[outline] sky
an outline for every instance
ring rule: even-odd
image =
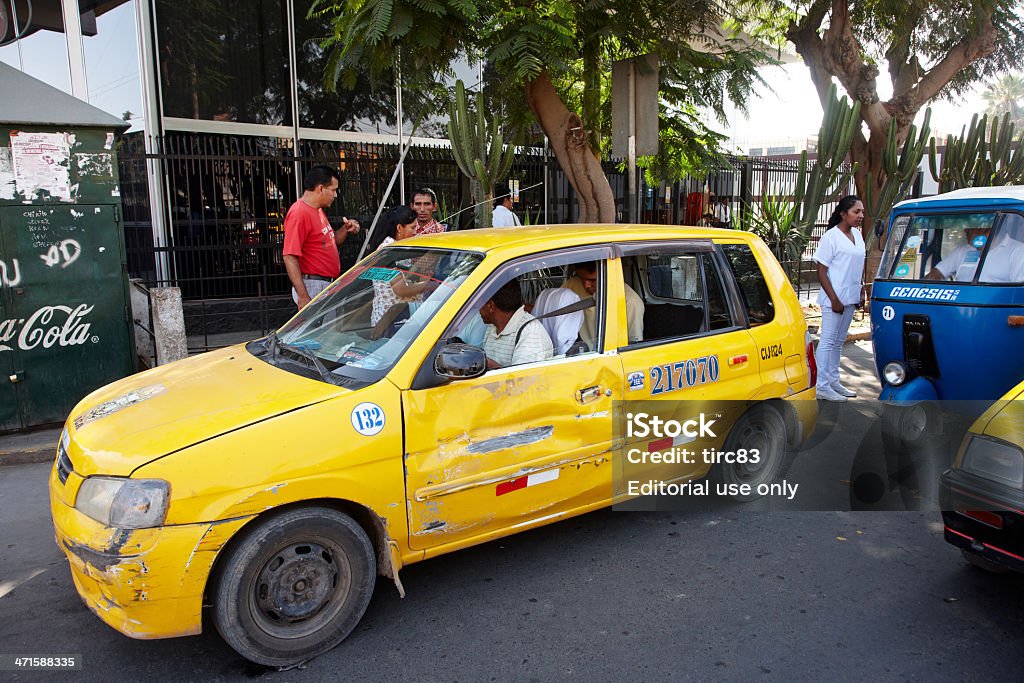
[[[766,67],[762,74],[773,92],[766,90],[749,103],[749,117],[731,110],[728,125],[715,124],[719,130],[730,137],[733,143],[744,151],[750,147],[783,145],[817,134],[822,121],[822,109],[806,66],[801,62],[778,67]],[[932,112],[931,126],[933,134],[959,133],[962,126],[969,123],[974,112],[984,112],[985,104],[981,96],[984,84],[977,86],[963,98],[954,103],[940,101],[931,104]],[[891,96],[891,84],[881,75],[879,81],[879,96],[884,100]],[[841,87],[838,94],[841,98],[844,93]]]

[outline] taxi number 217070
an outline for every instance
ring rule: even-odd
[[[702,384],[717,381],[719,376],[719,362],[716,354],[670,364],[650,367],[652,395],[674,391]]]

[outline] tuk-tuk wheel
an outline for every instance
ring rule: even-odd
[[[991,561],[971,551],[961,548],[962,555],[965,560],[974,567],[990,573],[999,575],[1006,574],[1010,572],[1009,568]]]
[[[749,484],[751,491],[749,495],[736,494],[730,497],[734,500],[746,502],[756,500],[763,496],[756,491],[760,484],[770,484],[785,471],[793,454],[788,444],[785,421],[775,408],[761,404],[754,407],[744,414],[732,428],[723,446],[724,452],[735,452],[739,449],[757,449],[760,456],[759,463],[734,464],[716,463],[710,473],[710,478],[717,484]]]
[[[289,510],[256,524],[230,549],[217,584],[214,603],[214,624],[224,640],[243,657],[258,664],[281,667],[300,663],[325,652],[339,644],[354,628],[367,608],[376,581],[376,562],[372,544],[360,526],[347,515],[333,509],[309,507]]]

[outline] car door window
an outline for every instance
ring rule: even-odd
[[[748,244],[726,244],[721,247],[740,291],[742,302],[747,314],[748,322],[751,327],[765,324],[774,320],[775,306],[765,278]]]
[[[605,299],[606,262],[602,259],[593,261],[563,253],[559,256],[546,256],[501,270],[484,283],[453,323],[449,336],[484,349],[495,363],[502,367],[590,353],[601,347]],[[541,348],[549,344],[550,350]]]

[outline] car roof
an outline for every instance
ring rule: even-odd
[[[401,241],[400,246],[428,247],[482,251],[520,251],[527,253],[583,245],[678,239],[728,240],[751,241],[753,234],[739,230],[682,226],[621,224],[567,224],[563,225],[543,225],[530,227],[475,229],[419,236]]]
[[[1024,186],[1004,186],[1000,187],[988,187],[966,188],[952,191],[930,197],[906,200],[895,205],[894,209],[903,211],[935,209],[983,207],[1001,205],[1008,205],[1013,206],[1024,205]]]

